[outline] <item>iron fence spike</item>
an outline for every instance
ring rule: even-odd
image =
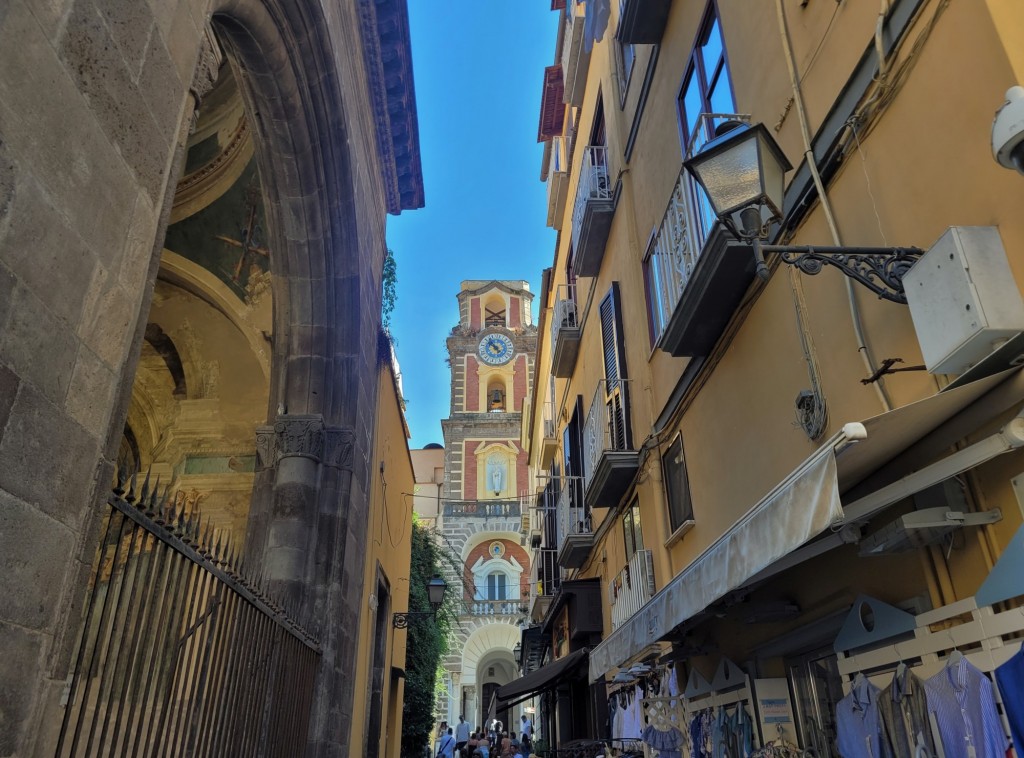
[[[149,487],[152,468],[151,466],[147,468],[140,495],[140,499],[142,502],[146,502],[149,494]]]
[[[137,498],[137,479],[139,470],[138,466],[133,466],[132,469],[129,481],[129,489],[127,499],[130,502],[136,502]]]
[[[159,518],[162,513],[161,503],[158,494],[160,483],[160,476],[158,475],[154,484],[150,489],[148,497],[148,511],[158,514],[157,515],[158,524],[160,522]]]

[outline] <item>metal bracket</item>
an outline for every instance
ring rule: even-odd
[[[408,628],[410,619],[427,618],[436,618],[436,612],[397,612],[393,614],[393,628],[402,629]]]
[[[925,251],[915,247],[861,247],[795,246],[763,244],[757,237],[752,240],[758,275],[763,279],[767,278],[768,270],[764,260],[764,253],[778,253],[783,263],[794,266],[807,275],[817,275],[827,265],[837,268],[846,276],[859,282],[882,299],[901,304],[907,303],[902,281],[905,274]]]

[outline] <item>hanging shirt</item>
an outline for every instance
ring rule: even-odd
[[[939,672],[925,682],[928,708],[935,715],[946,756],[962,756],[966,758],[1005,758],[1007,743],[995,704],[993,684],[983,673],[961,656],[958,661],[947,665]]]
[[[843,758],[891,758],[892,754],[879,711],[878,704],[880,689],[861,676],[855,683],[850,693],[837,704],[836,711],[837,745]]]
[[[1024,646],[1011,659],[996,669],[995,676],[1001,694],[1004,707],[1010,726],[1012,738],[1018,755],[1024,757]]]
[[[914,758],[919,739],[932,757],[936,752],[928,715],[927,698],[923,681],[910,671],[908,667],[904,666],[894,674],[892,682],[881,691],[878,705],[886,733],[890,739],[894,754],[899,758]]]

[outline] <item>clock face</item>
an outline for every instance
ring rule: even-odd
[[[513,344],[510,338],[503,334],[496,333],[485,336],[481,341],[478,349],[478,353],[480,357],[484,362],[492,365],[496,365],[504,363],[511,359],[513,352]]]

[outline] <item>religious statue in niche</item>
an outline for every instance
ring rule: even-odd
[[[496,496],[500,495],[507,483],[507,461],[502,457],[496,455],[488,456],[486,467],[487,488]]]

